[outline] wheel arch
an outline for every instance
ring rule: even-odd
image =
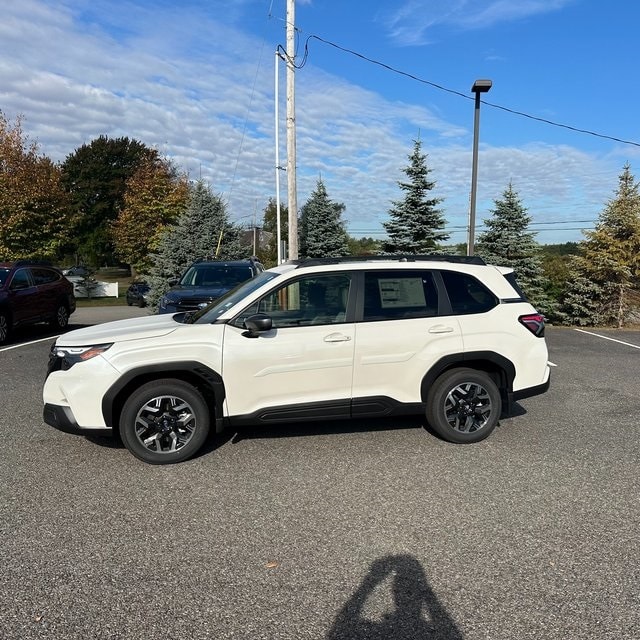
[[[504,408],[510,407],[513,390],[513,383],[515,376],[515,367],[511,361],[499,354],[489,351],[476,351],[467,353],[451,354],[440,359],[423,377],[421,385],[421,398],[423,402],[427,402],[430,389],[438,378],[448,371],[458,368],[474,369],[486,372],[497,385],[502,397]]]
[[[120,416],[126,400],[134,390],[147,383],[156,380],[170,378],[186,382],[194,386],[203,396],[214,418],[216,433],[222,429],[222,406],[225,396],[224,386],[221,375],[199,362],[190,361],[164,363],[139,367],[126,372],[105,394],[102,401],[102,412],[106,425],[115,431],[119,431]]]

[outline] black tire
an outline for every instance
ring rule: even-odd
[[[501,396],[496,384],[488,374],[482,371],[461,368],[448,371],[436,380],[428,395],[426,415],[430,425],[442,438],[450,442],[461,444],[478,442],[489,436],[498,423],[502,408]]]
[[[6,312],[0,311],[0,345],[6,342],[9,336],[11,329],[11,322],[9,317]]]
[[[66,329],[69,323],[69,312],[67,307],[65,303],[61,303],[57,305],[56,310],[54,316],[50,319],[49,324],[53,329],[58,330],[62,330]]]
[[[198,390],[184,381],[173,379],[162,379],[147,383],[132,393],[124,405],[120,420],[120,432],[124,445],[135,456],[146,463],[159,465],[181,462],[195,455],[205,442],[209,433],[210,423],[210,412],[206,402]]]

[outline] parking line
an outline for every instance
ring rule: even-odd
[[[636,345],[616,339],[606,336],[587,331],[579,329],[574,329],[575,331],[583,333],[590,335],[622,344],[633,348],[640,349],[640,346]]]
[[[54,340],[61,336],[57,335],[56,336],[52,336],[28,342],[13,345],[6,347],[0,348],[0,352],[6,351],[34,344],[44,341],[50,340]]]

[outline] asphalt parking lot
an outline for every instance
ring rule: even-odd
[[[547,340],[555,368],[550,392],[521,402],[517,416],[503,421],[487,441],[467,447],[445,443],[425,430],[420,419],[287,426],[226,434],[194,460],[165,468],[141,464],[115,441],[62,434],[42,424],[41,389],[52,336],[35,329],[0,350],[1,383],[0,524],[3,566],[0,576],[0,639],[101,639],[391,640],[636,639],[640,638],[640,501],[639,497],[640,331],[579,331],[549,328]],[[80,309],[72,318],[75,325],[92,324],[111,314],[139,315],[145,310],[121,307],[121,311]]]

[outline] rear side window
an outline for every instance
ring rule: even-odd
[[[410,271],[396,271],[366,272],[365,281],[363,321],[375,321],[411,318],[429,317],[437,315],[438,307],[438,297],[432,274],[428,271],[414,270]]]
[[[441,273],[451,305],[453,313],[462,315],[466,314],[483,313],[495,307],[498,303],[496,296],[475,278],[467,274],[443,270]]]
[[[53,282],[55,282],[60,279],[60,276],[54,271],[48,269],[40,268],[31,268],[32,276],[36,285],[41,285]]]

